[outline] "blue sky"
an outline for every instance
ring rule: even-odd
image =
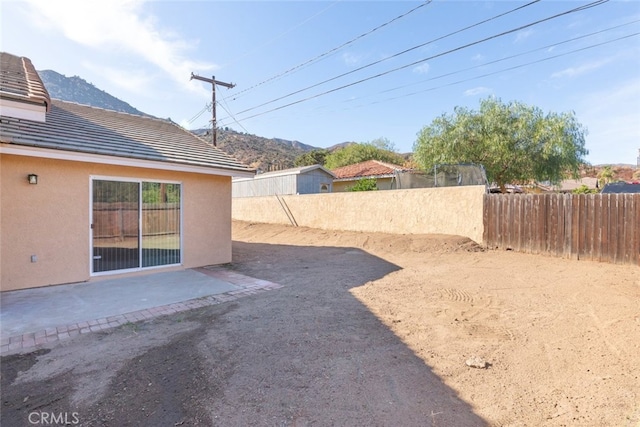
[[[68,76],[76,75],[149,114],[173,120],[190,129],[208,127],[211,114],[206,108],[211,99],[211,85],[190,79],[191,73],[237,84],[234,89],[216,88],[218,125],[262,136],[295,140],[322,148],[346,141],[365,142],[387,137],[401,153],[411,151],[418,132],[435,118],[459,105],[477,109],[482,98],[493,95],[505,101],[517,100],[551,112],[573,111],[588,131],[586,142],[591,164],[636,163],[640,138],[640,1],[610,1],[594,7],[552,18],[591,1],[545,1],[533,2],[499,1],[239,1],[45,0],[21,1],[1,0],[1,50],[30,58],[38,70],[51,69]]]

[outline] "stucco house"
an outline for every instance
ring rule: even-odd
[[[171,121],[122,113],[51,99],[30,59],[0,52],[0,287],[2,291],[95,280],[97,276],[189,268],[231,262],[231,177],[251,177],[254,171]]]
[[[358,180],[365,178],[371,178],[376,180],[377,190],[385,190],[394,189],[394,179],[396,172],[400,172],[409,171],[410,169],[397,165],[374,160],[367,161],[338,168],[331,170],[335,176],[333,183],[334,192],[342,192],[347,191],[356,184]]]
[[[306,194],[331,193],[333,187],[332,183],[335,177],[332,172],[320,165],[306,166],[268,172],[255,175],[253,178],[237,178],[233,180],[232,187],[232,194],[234,198],[279,195]]]

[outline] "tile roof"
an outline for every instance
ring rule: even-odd
[[[3,90],[6,86],[10,94],[12,90],[24,98],[37,99],[46,95],[49,109],[46,115],[46,123],[7,116],[0,116],[0,143],[80,153],[102,155],[140,160],[156,161],[183,165],[216,168],[250,173],[254,170],[186,130],[171,121],[150,117],[139,116],[57,100],[49,101],[48,95],[37,74],[33,75],[29,71],[22,75],[22,81],[12,72],[7,73],[13,80],[5,82],[5,59],[12,70],[18,63],[31,64],[28,59],[2,54]],[[42,90],[35,90],[39,86],[33,79],[39,80]]]
[[[579,188],[583,185],[587,186],[590,189],[594,189],[598,188],[598,179],[591,177],[584,177],[579,179],[567,179],[562,181],[557,185],[551,184],[550,182],[536,183],[535,182],[534,186],[544,191],[551,192],[557,191],[564,192],[571,192]]]
[[[584,185],[591,189],[597,188],[598,179],[593,177],[584,177],[580,179],[570,179],[561,181],[559,187],[559,191],[572,191],[577,189]]]
[[[0,52],[0,93],[0,98],[29,103],[42,105],[48,109],[50,105],[50,97],[35,68],[32,63],[28,58],[20,57],[4,52]]]
[[[395,171],[406,171],[411,169],[397,165],[374,160],[371,160],[359,163],[342,167],[332,170],[337,180],[347,180],[376,177],[376,178],[392,176],[394,175]]]
[[[0,142],[33,147],[129,158],[246,171],[252,171],[252,169],[174,123],[166,120],[139,116],[81,105],[53,99],[46,123],[17,119],[10,117],[0,117]]]
[[[640,182],[634,181],[630,182],[626,182],[622,181],[623,182],[619,182],[609,183],[605,185],[602,191],[602,194],[632,193],[640,193]]]
[[[321,165],[317,164],[318,165],[312,165],[292,168],[266,172],[256,175],[255,179],[256,178],[264,178],[276,176],[287,175],[293,175],[302,174],[318,169],[324,172],[329,175],[333,178],[334,176],[333,172],[327,169]]]

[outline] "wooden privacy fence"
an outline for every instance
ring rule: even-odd
[[[530,253],[547,253],[563,257],[640,265],[640,194],[595,194],[585,195],[563,194],[520,195],[516,194],[485,194],[483,217],[484,229],[483,242],[488,246]]]
[[[94,238],[112,238],[137,237],[138,233],[140,212],[137,203],[117,202],[119,203],[93,203]],[[173,234],[180,234],[180,203],[144,203],[142,207],[142,236]]]

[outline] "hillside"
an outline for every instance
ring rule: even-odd
[[[637,169],[634,165],[628,164],[618,164],[614,165],[610,165],[612,169],[614,176],[614,180],[630,181],[634,180],[634,172],[635,174]],[[609,165],[596,165],[594,166],[589,166],[582,169],[580,173],[581,177],[588,177],[597,178],[599,174],[604,167]]]
[[[264,171],[289,168],[293,167],[295,158],[304,153],[317,148],[298,141],[292,141],[279,138],[266,138],[251,134],[241,133],[228,129],[219,129],[218,134],[218,147],[222,150],[246,164]],[[51,70],[42,70],[38,73],[52,98],[115,111],[138,115],[147,115],[123,101],[96,87],[92,84],[77,76],[69,77]],[[191,131],[206,140],[211,141],[211,136],[208,129],[197,129]]]
[[[105,109],[139,115],[144,115],[146,114],[138,110],[127,103],[97,88],[92,84],[77,76],[68,77],[51,70],[40,70],[38,72],[51,98],[82,104]]]
[[[244,133],[240,133],[230,129],[218,129],[217,146],[228,154],[248,165],[255,168],[265,171],[284,169],[294,167],[294,162],[297,156],[317,148],[297,141],[293,141],[276,138],[266,138],[255,135]],[[212,140],[209,129],[198,129],[191,131],[195,134],[210,142]]]

